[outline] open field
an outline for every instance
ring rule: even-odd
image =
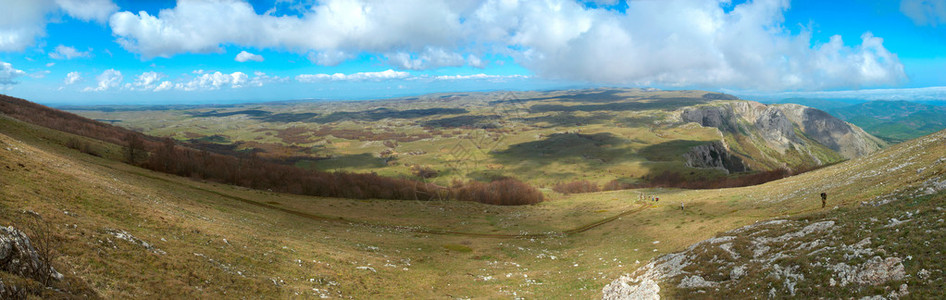
[[[62,273],[80,278],[102,297],[292,296],[385,297],[597,297],[604,285],[662,253],[678,251],[695,242],[759,220],[821,212],[817,193],[828,191],[832,207],[854,206],[920,186],[931,178],[939,178],[944,174],[942,133],[919,141],[897,145],[881,153],[759,186],[716,190],[630,190],[585,194],[562,195],[546,190],[548,201],[530,206],[500,207],[467,202],[352,200],[295,196],[200,182],[148,171],[59,146],[74,136],[2,117],[0,153],[2,194],[0,217],[4,225],[21,225],[28,216],[21,211],[34,211],[50,222],[59,254],[54,264]],[[110,144],[92,143],[101,156],[118,155],[122,149]],[[641,193],[660,197],[659,203],[637,201]],[[125,232],[135,237],[122,241],[114,232]]]
[[[611,182],[636,183],[665,172],[675,172],[688,179],[727,177],[727,171],[713,168],[687,168],[682,155],[693,147],[716,141],[725,141],[755,172],[782,168],[805,169],[845,159],[831,150],[818,145],[807,149],[817,160],[797,152],[776,151],[759,141],[759,132],[725,132],[680,120],[680,109],[722,103],[733,96],[701,91],[647,91],[634,88],[543,92],[505,92],[425,95],[421,97],[355,102],[289,102],[219,106],[127,107],[75,107],[71,112],[157,136],[168,136],[178,140],[195,142],[206,148],[240,152],[255,151],[262,157],[285,160],[298,166],[326,171],[373,172],[386,176],[418,178],[416,169],[424,168],[432,171],[426,180],[445,186],[455,179],[488,181],[504,177],[514,177],[538,186],[551,186],[558,183],[585,180],[601,185]]]

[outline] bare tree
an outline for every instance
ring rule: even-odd
[[[134,133],[129,133],[125,135],[126,149],[126,161],[130,164],[136,164],[138,155],[139,157],[143,151],[144,153],[144,142],[138,134]]]

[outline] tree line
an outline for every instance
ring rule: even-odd
[[[127,163],[164,173],[251,188],[304,195],[361,199],[417,200],[449,199],[499,205],[517,205],[538,203],[544,200],[543,194],[534,187],[515,179],[507,178],[488,183],[475,181],[456,182],[446,187],[406,178],[396,178],[381,176],[374,173],[329,172],[308,170],[262,158],[254,152],[236,155],[230,155],[197,149],[168,138],[159,138],[100,122],[17,98],[0,95],[0,112],[26,122],[122,146],[125,150],[124,158]]]

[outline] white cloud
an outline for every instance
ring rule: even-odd
[[[110,0],[54,0],[67,14],[84,21],[90,21],[92,20],[103,23],[107,22],[110,15],[118,10],[118,6]]]
[[[421,70],[439,67],[452,67],[465,65],[465,61],[462,54],[448,51],[441,48],[427,48],[420,55],[415,55],[405,52],[399,52],[387,55],[386,56],[390,64],[400,69],[415,70]]]
[[[47,67],[51,67],[55,65],[55,64],[54,62],[50,62],[45,65]]]
[[[82,78],[80,73],[76,71],[72,71],[74,72],[69,72],[64,80],[64,85],[71,85],[76,83],[80,81]]]
[[[53,59],[63,59],[67,60],[77,58],[91,57],[91,50],[85,52],[79,51],[74,48],[69,46],[60,45],[56,47],[54,52],[49,52],[49,57]]]
[[[296,81],[306,83],[312,83],[326,80],[343,81],[383,80],[398,79],[404,79],[410,77],[409,73],[400,71],[396,71],[389,69],[389,70],[378,72],[362,72],[350,74],[337,73],[333,74],[302,74],[295,77]]]
[[[9,63],[4,62],[0,61],[0,88],[7,87],[11,86],[19,82],[14,81],[15,78],[27,74],[24,71],[16,69]]]
[[[923,25],[936,26],[942,24],[946,24],[946,1],[942,0],[902,0],[900,3],[900,11],[912,20],[916,25]]]
[[[478,57],[474,55],[470,54],[467,58],[467,62],[469,66],[477,68],[484,68],[486,65],[488,63],[482,60]]]
[[[182,53],[222,52],[222,45],[284,49],[308,54],[310,60],[323,65],[333,65],[362,54],[374,55],[398,70],[416,70],[465,65],[482,66],[484,62],[470,53],[510,56],[541,77],[614,84],[673,86],[705,86],[768,90],[789,89],[817,89],[898,84],[906,79],[900,60],[883,46],[883,40],[868,33],[861,36],[860,44],[845,45],[838,36],[825,43],[813,42],[808,28],[793,33],[785,28],[784,13],[789,7],[789,0],[757,0],[734,5],[728,0],[629,1],[626,13],[603,9],[594,9],[572,0],[520,1],[459,1],[437,0],[373,1],[361,0],[329,0],[302,6],[299,15],[257,14],[247,2],[234,0],[215,1],[180,1],[175,8],[162,10],[157,14],[121,12],[112,15],[109,25],[122,46],[147,58],[158,56],[167,57]]]
[[[246,51],[242,51],[235,57],[235,61],[242,62],[250,61],[262,62],[264,59],[261,55],[255,54],[250,53]]]
[[[154,89],[155,92],[167,90],[169,90],[174,87],[173,83],[172,83],[169,81],[164,81]]]
[[[108,89],[116,88],[120,87],[123,81],[123,76],[120,71],[113,69],[108,69],[101,74],[96,77],[97,83],[97,87],[87,87],[82,91],[96,91],[100,92],[110,90]]]
[[[328,51],[323,51],[313,52],[308,55],[309,60],[317,64],[325,66],[335,66],[353,57],[354,56],[342,51],[334,50],[330,50]]]
[[[27,1],[3,1],[2,8],[4,14],[0,18],[0,51],[21,51],[35,44],[36,39],[46,36],[45,27],[48,22],[47,15],[61,11],[80,20],[96,20],[104,22],[112,12],[117,11],[118,7],[109,0],[29,0]]]
[[[447,75],[437,76],[433,79],[440,80],[492,80],[515,79],[521,79],[528,78],[528,76],[520,75],[491,75],[480,73],[481,74],[463,75]]]
[[[248,85],[253,86],[260,87],[267,83],[276,82],[285,82],[290,78],[286,77],[274,76],[270,76],[263,72],[255,71],[254,73],[254,77],[250,80]]]
[[[535,2],[524,4],[513,14],[521,16],[520,24],[534,24],[503,29],[511,33],[509,39],[526,50],[513,53],[520,63],[544,77],[559,78],[605,83],[676,86],[721,86],[767,90],[790,89],[816,89],[896,84],[906,79],[902,65],[896,56],[885,49],[880,38],[865,33],[860,44],[852,47],[844,46],[839,36],[824,44],[812,44],[807,29],[794,36],[782,27],[783,13],[788,7],[788,0],[760,0],[736,5],[727,13],[719,2],[695,0],[676,1],[631,1],[625,15],[603,10],[581,10],[575,2],[564,2],[560,9]],[[503,11],[501,7],[491,10]]]
[[[248,76],[244,73],[240,72],[235,72],[228,74],[223,73],[219,72],[207,73],[200,72],[203,74],[183,83],[177,83],[175,86],[176,89],[186,91],[217,90],[225,87],[240,88],[247,84],[248,80]]]
[[[137,76],[134,82],[131,84],[130,88],[137,90],[156,90],[159,84],[163,84],[160,80],[166,76],[163,74],[152,71],[147,71]]]
[[[338,57],[338,52],[351,53],[367,52],[390,53],[401,51],[419,52],[430,46],[456,46],[456,33],[464,30],[456,12],[476,7],[470,3],[417,0],[393,1],[331,0],[312,6],[300,16],[277,16],[266,14],[258,15],[247,2],[231,0],[213,1],[181,1],[174,8],[161,10],[156,16],[143,12],[136,13],[124,11],[113,14],[109,23],[120,44],[127,49],[140,53],[145,57],[167,57],[180,53],[197,53],[220,52],[222,44],[232,44],[262,48],[282,48],[325,53],[326,57]]]
[[[54,8],[52,1],[48,0],[38,0],[36,1],[5,1],[2,6],[4,11],[3,16],[0,20],[0,51],[21,51],[35,43],[35,39],[45,35],[45,15]]]

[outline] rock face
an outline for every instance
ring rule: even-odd
[[[859,157],[876,151],[883,146],[884,142],[868,134],[860,128],[836,118],[823,111],[794,104],[787,104],[779,106],[792,122],[800,125],[800,129],[809,137],[822,144],[840,153],[847,158]]]
[[[653,280],[646,278],[641,279],[639,282],[632,282],[632,279],[626,276],[626,275],[606,286],[603,290],[603,299],[608,300],[616,300],[620,299],[635,300],[643,300],[660,299],[659,293],[660,289],[659,285]]]
[[[687,152],[683,155],[685,159],[685,164],[687,167],[700,168],[712,168],[724,170],[728,173],[744,172],[748,170],[740,158],[731,154],[722,143],[717,141],[691,148],[689,152]]]
[[[16,229],[12,227],[0,227],[0,270],[42,282],[45,282],[45,276],[49,276],[54,279],[62,281],[63,275],[44,262],[26,234]]]
[[[872,248],[870,238],[853,245],[834,246],[825,238],[833,235],[837,224],[832,220],[809,223],[787,220],[773,220],[743,227],[695,244],[681,252],[660,256],[631,274],[621,276],[602,289],[603,299],[659,299],[660,285],[673,286],[679,289],[695,291],[700,294],[712,291],[739,289],[741,280],[762,281],[762,277],[777,279],[765,289],[770,298],[800,296],[796,293],[800,286],[810,287],[812,278],[805,277],[822,270],[831,275],[829,286],[876,286],[901,280],[906,276],[901,257],[879,257],[884,251]],[[835,263],[813,259],[810,264],[800,265],[785,260],[791,257],[827,257],[826,252],[838,252],[850,258],[872,257],[861,264],[849,265],[843,262]],[[748,278],[749,273],[755,278]],[[772,235],[776,232],[786,232]]]
[[[767,105],[750,101],[715,101],[707,105],[685,108],[679,111],[680,121],[697,123],[702,126],[717,128],[720,132],[747,137],[745,145],[740,145],[742,149],[751,148],[759,149],[762,154],[750,158],[758,160],[767,160],[771,163],[782,163],[772,156],[784,155],[788,152],[797,152],[806,157],[802,161],[809,161],[816,165],[826,163],[818,152],[826,148],[846,159],[862,156],[875,152],[885,146],[884,142],[868,134],[861,129],[819,110],[793,104],[777,105]],[[750,153],[743,153],[747,158]]]

